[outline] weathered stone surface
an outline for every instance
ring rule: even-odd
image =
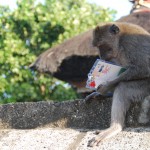
[[[2,132],[0,132],[2,136],[0,138],[0,149],[3,150],[68,150],[66,149],[70,146],[68,145],[74,142],[73,141],[77,138],[76,137],[79,133],[78,131],[66,129],[62,130],[58,129],[49,129],[43,128],[45,129],[26,130],[5,130]]]
[[[86,130],[88,131],[71,129],[65,128],[67,129],[49,128],[39,128],[41,129],[20,130],[16,130],[12,129],[0,130],[0,150],[149,150],[150,146],[150,128],[128,128],[123,131],[113,138],[111,138],[105,141],[101,142],[101,144],[97,147],[91,148],[86,146],[88,142],[91,138],[95,137],[94,131]]]
[[[98,101],[94,101],[90,104],[86,104],[84,100],[78,100],[63,102],[37,102],[21,103],[1,105],[0,108],[0,150],[64,150],[90,150],[93,148],[87,147],[88,140],[92,139],[95,135],[94,133],[94,129],[102,129],[108,127],[110,120],[111,98],[106,98]],[[150,144],[150,128],[135,128],[142,125],[138,123],[138,118],[140,110],[140,104],[132,104],[131,108],[127,114],[126,125],[134,128],[127,128],[116,136],[108,140],[102,142],[99,147],[93,147],[94,150],[134,150],[149,150]]]
[[[77,149],[76,150],[110,150],[149,150],[150,148],[150,128],[126,128],[125,130],[114,137],[104,141],[100,143],[100,145],[98,147],[90,148],[86,145],[91,138],[96,136],[92,133],[94,132],[88,132],[81,142]]]
[[[56,127],[67,128],[65,127],[74,128],[95,129],[97,128],[102,129],[108,127],[110,122],[111,99],[112,98],[107,98],[98,101],[94,101],[90,104],[86,104],[84,100],[78,100],[63,102],[35,102],[10,104],[2,105],[0,107],[0,127],[4,129],[10,128],[19,129],[28,129],[45,126],[50,127]],[[140,104],[135,104],[133,105],[132,105],[128,113],[127,114],[126,125],[128,126],[132,126],[136,127],[140,125],[138,122],[138,118],[140,110]]]
[[[35,128],[40,126],[59,127],[65,127],[86,128],[92,128],[100,126],[104,127],[108,124],[109,116],[110,110],[109,112],[111,100],[109,99],[100,103],[96,102],[89,105],[84,102],[83,100],[79,100],[64,102],[35,102],[10,104],[2,105],[0,106],[0,110],[1,128],[18,128],[22,129]],[[104,104],[105,102],[105,106],[104,108]]]

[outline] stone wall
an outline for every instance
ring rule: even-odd
[[[111,103],[112,102],[111,98],[108,98],[97,101],[94,101],[90,104],[86,104],[84,100],[78,100],[62,102],[43,101],[39,102],[30,102],[11,104],[0,105],[0,125],[1,129],[6,129],[10,128],[19,129],[29,129],[46,126],[47,127],[75,128],[94,129],[98,128],[101,129],[108,127],[110,123],[110,119]],[[138,118],[140,111],[140,104],[135,103],[137,104],[132,104],[130,109],[127,114],[126,119],[126,126],[131,127],[137,127],[142,125],[138,123]],[[145,125],[149,125],[149,122],[148,124]]]

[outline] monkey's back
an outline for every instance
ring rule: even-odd
[[[148,58],[148,55],[150,59],[150,33],[146,31],[146,30],[139,26],[134,24],[129,23],[125,23],[117,22],[119,23],[114,23],[117,24],[120,28],[120,40],[122,47],[123,45],[125,49],[129,48],[128,52],[136,50],[135,51],[138,55],[142,55],[141,56],[146,54]]]

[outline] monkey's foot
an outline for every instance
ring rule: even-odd
[[[120,132],[121,130],[122,132],[122,130],[121,126],[115,126],[117,125],[113,126],[105,130],[101,131],[96,131],[96,135],[97,134],[99,135],[89,141],[88,144],[89,147],[99,146],[100,142],[104,140],[114,136]]]

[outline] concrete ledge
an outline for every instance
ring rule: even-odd
[[[0,108],[0,128],[3,129],[7,129],[11,128],[16,129],[29,129],[46,126],[47,127],[51,127],[72,128],[95,129],[97,128],[101,129],[105,128],[109,126],[110,118],[111,103],[111,99],[107,98],[99,101],[94,101],[90,104],[86,104],[83,100],[79,100],[63,102],[37,102],[21,103],[11,104],[1,105]],[[130,127],[134,126],[135,127],[141,126],[142,125],[138,123],[138,118],[140,110],[140,104],[136,104],[132,105],[128,113],[127,112],[126,126]]]

